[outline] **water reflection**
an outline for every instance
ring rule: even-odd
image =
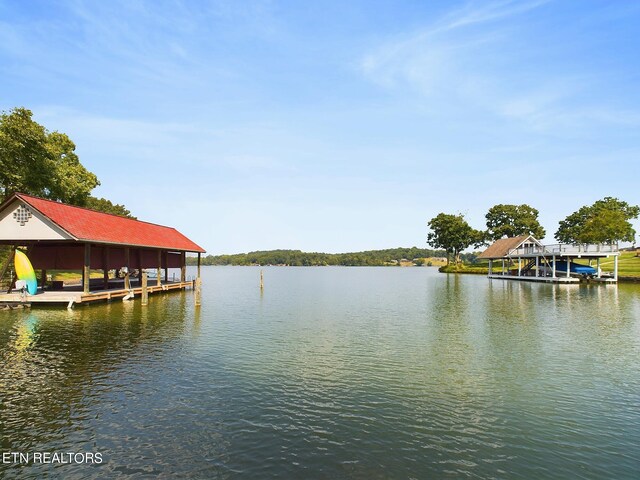
[[[51,443],[78,451],[78,446],[69,441],[78,427],[96,414],[93,407],[110,391],[121,391],[128,386],[119,381],[119,371],[136,364],[136,359],[145,358],[140,363],[152,363],[175,349],[174,343],[179,336],[187,319],[178,302],[177,308],[163,304],[163,315],[155,308],[141,308],[138,302],[116,302],[102,306],[69,310],[40,309],[5,312],[0,320],[0,337],[2,341],[2,368],[0,372],[0,424],[2,428],[1,451],[39,451]],[[91,450],[91,435],[80,444]],[[145,375],[143,367],[137,374]],[[181,314],[171,315],[176,310]]]
[[[89,308],[8,312],[0,320],[2,450],[102,450],[107,460],[99,469],[62,469],[32,468],[19,472],[28,479],[50,474],[83,478],[112,476],[354,478],[439,478],[443,477],[508,478],[571,477],[578,470],[586,477],[629,477],[639,469],[636,452],[640,439],[640,359],[640,302],[637,288],[584,285],[550,285],[441,274],[432,269],[368,268],[268,268],[263,293],[256,284],[260,270],[250,268],[204,268],[203,307],[194,310],[192,292],[152,296],[148,307],[120,302]]]

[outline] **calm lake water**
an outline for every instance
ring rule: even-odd
[[[374,479],[381,478],[638,478],[640,474],[640,286],[559,286],[489,280],[483,276],[442,275],[432,268],[264,268],[265,289],[260,293],[258,267],[204,267],[203,272],[203,306],[195,310],[192,291],[151,297],[149,306],[120,301],[91,307],[0,312],[0,414],[1,452],[100,453],[102,464],[0,464],[0,477],[40,478],[43,474],[63,478],[121,477]]]

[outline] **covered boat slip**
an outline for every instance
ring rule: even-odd
[[[37,295],[29,295],[13,291],[16,277],[9,278],[9,290],[0,295],[0,302],[37,304],[62,303],[69,305],[122,298],[128,299],[140,296],[144,302],[148,294],[199,286],[200,270],[200,257],[203,249],[173,228],[103,213],[20,194],[14,194],[0,206],[0,243],[22,249],[27,255],[34,269],[41,272]],[[47,282],[47,273],[54,270],[80,271],[82,276],[81,284],[65,285],[60,282]],[[197,279],[186,278],[186,256],[187,252],[198,253]],[[12,270],[8,260],[0,274],[6,278]],[[148,278],[148,271],[152,272],[154,278]]]
[[[607,283],[616,283],[618,279],[618,260],[619,252],[616,245],[603,244],[595,245],[569,245],[563,244],[543,245],[532,236],[524,235],[518,237],[499,239],[478,257],[489,260],[489,278],[493,278],[552,283],[576,283],[584,280]],[[612,275],[603,273],[600,267],[601,259],[613,256],[614,268]]]

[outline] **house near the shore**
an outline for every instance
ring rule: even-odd
[[[186,279],[186,253],[198,253],[198,279],[200,275],[200,255],[206,251],[174,228],[95,211],[15,192],[0,205],[0,243],[25,250],[34,269],[41,271],[39,295],[28,297],[28,302],[77,303],[131,296],[142,293],[141,278],[133,279],[130,274],[136,270],[153,269],[155,274],[155,284],[148,287],[149,293],[190,287],[194,283]],[[58,284],[47,284],[47,270],[82,271],[82,284],[74,289]],[[13,257],[11,254],[0,270],[0,276],[6,278]],[[11,293],[1,295],[0,302],[8,302],[14,300]],[[110,278],[109,271],[123,271],[122,278]],[[91,271],[102,270],[102,278],[91,278]],[[174,278],[169,278],[169,269],[174,269]],[[12,285],[16,279],[9,279]]]
[[[569,283],[578,282],[582,279],[592,279],[596,281],[611,282],[617,282],[618,276],[618,260],[619,252],[616,244],[588,244],[570,245],[564,244],[544,245],[531,235],[522,235],[515,237],[498,239],[477,257],[489,261],[489,278],[536,281],[558,283]],[[614,261],[614,268],[613,275],[604,275],[600,268],[600,259],[613,256]],[[500,262],[499,270],[495,268],[495,262]],[[595,260],[595,265],[591,265]],[[588,265],[583,262],[587,261]]]

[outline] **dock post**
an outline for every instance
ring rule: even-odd
[[[169,265],[168,252],[166,251],[164,251],[164,258],[165,270],[165,274],[164,278],[166,284],[167,283],[169,282]]]
[[[126,267],[124,282],[124,288],[127,290],[131,290],[130,273],[129,269],[130,263],[130,251],[129,247],[125,247],[125,269]]]
[[[195,305],[200,307],[201,303],[201,254],[202,253],[198,252],[197,259],[197,276],[195,280]]]
[[[103,262],[103,289],[106,290],[109,288],[109,247],[104,245],[102,250],[103,256],[102,260]]]
[[[614,279],[617,283],[618,279],[618,255],[615,255],[614,258]]]
[[[263,270],[261,270],[260,273],[260,288],[262,291],[264,287],[263,274]]]
[[[202,278],[198,277],[195,280],[195,306],[200,306],[201,304],[201,279]]]
[[[84,257],[83,280],[83,290],[84,294],[90,294],[90,269],[91,247],[89,243],[86,243],[84,249]]]
[[[552,257],[552,278],[556,278],[556,257],[554,254]]]
[[[157,276],[156,284],[157,286],[161,286],[162,276],[161,277],[162,263],[162,251],[158,249],[157,255],[157,259],[158,263],[157,264],[157,271],[156,278]]]
[[[180,281],[184,283],[185,281],[186,283],[186,256],[185,252],[181,252],[181,266]]]
[[[142,288],[141,295],[141,304],[144,305],[148,305],[148,286],[147,288],[148,283],[147,272],[143,271],[141,275]]]

